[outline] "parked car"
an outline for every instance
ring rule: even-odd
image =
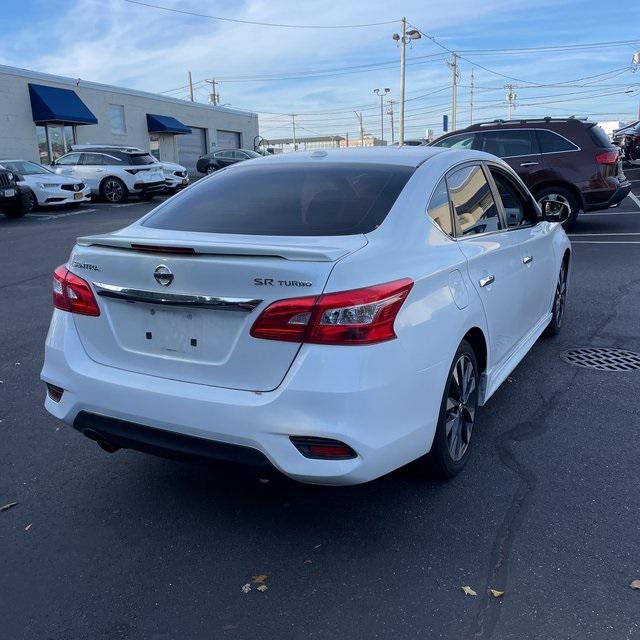
[[[627,126],[617,130],[613,133],[613,143],[620,148],[623,161],[630,164],[640,161],[640,121],[636,121]]]
[[[91,193],[113,203],[124,202],[131,193],[144,199],[148,199],[163,191],[166,185],[163,174],[153,157],[148,152],[124,150],[112,147],[93,147],[89,150],[73,150],[57,159],[50,167],[56,174],[73,177],[81,181],[91,189]]]
[[[90,189],[82,182],[73,178],[56,175],[54,172],[40,164],[24,160],[14,159],[16,160],[0,160],[0,165],[13,172],[19,184],[28,189],[29,205],[30,210],[38,206],[78,206],[83,202],[90,201]]]
[[[383,148],[284,154],[234,166],[193,185],[124,230],[79,239],[68,263],[55,269],[53,285],[54,314],[47,339],[42,378],[47,386],[46,409],[111,452],[123,447],[170,455],[206,457],[273,465],[293,479],[322,484],[353,484],[371,480],[416,459],[431,472],[449,478],[460,471],[468,459],[478,408],[488,400],[542,333],[557,334],[563,325],[571,249],[559,220],[569,212],[564,204],[544,201],[543,213],[515,172],[504,162],[485,153],[417,147],[403,149]]]
[[[209,154],[204,155],[199,158],[196,165],[197,171],[204,174],[210,174],[217,170],[245,160],[262,157],[262,155],[254,151],[245,149],[222,149]]]
[[[30,202],[27,188],[18,184],[14,173],[0,165],[0,212],[6,216],[12,218],[16,218],[24,216],[30,209]]]
[[[503,158],[517,173],[537,199],[554,199],[569,206],[571,213],[566,223],[567,228],[574,223],[580,211],[596,211],[618,206],[629,193],[631,186],[623,172],[617,149],[603,130],[594,123],[573,118],[561,119],[544,118],[535,120],[497,121],[477,124],[442,136],[433,142],[431,146],[440,147],[481,150]]]
[[[189,184],[189,176],[186,168],[176,163],[163,161],[158,160],[155,156],[148,154],[152,159],[154,164],[158,165],[162,170],[165,181],[165,192],[173,193]],[[77,144],[72,146],[72,150],[89,151],[98,148],[104,150],[109,149],[116,150],[120,150],[126,153],[136,153],[147,154],[147,152],[140,148],[127,145],[109,145],[87,144]]]

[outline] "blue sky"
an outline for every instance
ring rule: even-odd
[[[288,29],[226,22],[164,11],[116,0],[3,0],[0,18],[0,63],[186,98],[186,71],[192,70],[198,100],[207,101],[206,78],[218,78],[222,103],[261,112],[261,131],[268,139],[290,135],[290,114],[296,112],[299,135],[358,133],[358,122],[353,110],[362,111],[366,131],[380,132],[379,103],[371,90],[389,86],[393,100],[398,96],[398,51],[391,37],[400,24],[344,29]],[[515,116],[589,116],[594,120],[629,119],[637,113],[640,99],[640,69],[634,74],[628,69],[634,51],[640,51],[640,0],[561,0],[458,0],[454,2],[347,0],[343,2],[274,0],[143,0],[149,3],[193,12],[256,21],[303,24],[346,25],[398,20],[401,16],[448,48],[461,52],[458,126],[468,124],[470,72],[473,66],[476,86],[474,120],[506,117],[505,83],[514,82],[518,98]],[[442,115],[450,110],[450,71],[444,62],[450,55],[425,37],[411,45],[407,55],[407,136],[418,137],[429,127],[439,131]],[[635,39],[634,43],[573,49],[570,45]],[[522,51],[534,47],[564,47],[556,50]],[[375,69],[354,68],[378,63]],[[510,52],[491,52],[487,49],[506,49]]]

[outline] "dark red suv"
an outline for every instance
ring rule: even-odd
[[[595,211],[617,206],[629,193],[631,186],[623,172],[618,150],[609,139],[605,132],[594,123],[574,118],[561,119],[543,118],[534,120],[504,121],[500,120],[473,125],[465,129],[445,134],[433,142],[432,146],[480,150],[503,158],[518,174],[537,200],[555,199],[566,203],[572,211],[566,226],[574,223],[580,211]]]

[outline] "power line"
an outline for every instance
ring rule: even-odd
[[[395,24],[398,20],[393,20],[371,23],[340,25],[315,25],[311,24],[303,25],[299,24],[273,23],[225,17],[199,13],[186,10],[163,6],[158,5],[137,0],[123,0],[127,3],[142,6],[149,8],[196,17],[228,22],[270,27],[287,28],[312,29],[343,29],[369,27],[382,25]]]

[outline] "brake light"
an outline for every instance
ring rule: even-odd
[[[352,459],[357,457],[356,452],[350,447],[341,441],[330,439],[317,437],[295,436],[290,436],[290,440],[303,456],[314,459],[328,459],[339,460]]]
[[[53,279],[53,303],[56,308],[65,311],[82,315],[95,316],[100,316],[100,311],[98,305],[90,286],[86,281],[72,273],[63,266],[60,266],[54,270]]]
[[[192,247],[181,247],[165,246],[153,245],[131,244],[132,250],[143,251],[153,253],[189,254],[191,255],[197,253]]]
[[[268,306],[256,320],[250,332],[253,337],[267,339],[320,344],[347,345],[371,344],[395,339],[394,321],[414,282],[408,278],[392,282],[354,290],[278,301]]]
[[[619,153],[617,149],[613,149],[602,153],[597,154],[595,159],[598,164],[607,165],[613,165],[617,163],[619,158]]]

